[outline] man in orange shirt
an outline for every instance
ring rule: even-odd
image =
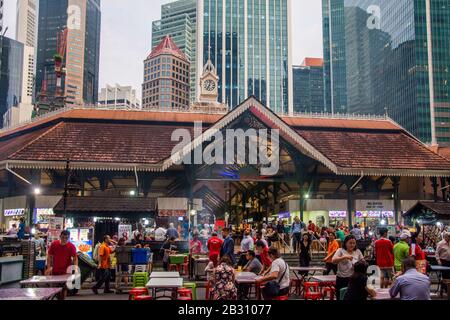
[[[110,272],[111,264],[110,260],[110,256],[113,251],[110,247],[111,241],[110,237],[107,235],[104,236],[104,241],[100,247],[98,255],[99,255],[99,266],[98,266],[100,274],[99,279],[97,283],[92,289],[95,294],[98,294],[98,289],[105,285],[104,294],[113,293],[110,289],[110,279],[111,277]]]
[[[329,275],[332,270],[336,276],[337,273],[337,265],[332,263],[332,259],[334,255],[339,248],[339,244],[337,240],[336,241],[336,236],[334,232],[330,232],[329,235],[329,239],[328,252],[327,257],[323,260],[326,264],[326,271],[323,275]]]

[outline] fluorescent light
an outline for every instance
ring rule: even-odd
[[[31,233],[33,236],[36,232],[36,229],[34,228],[31,229]]]
[[[145,226],[149,225],[149,222],[146,218],[144,221],[144,225],[147,225]]]
[[[120,221],[121,219],[117,217],[116,216],[115,221]]]
[[[129,192],[130,196],[135,196],[136,195],[136,191],[134,190],[132,190]]]
[[[305,196],[305,199],[309,199],[310,197],[310,195],[309,194],[305,194],[304,198]]]
[[[441,222],[437,222],[436,225],[437,227],[441,227],[442,225],[442,223]]]
[[[98,218],[96,217],[94,217],[93,221],[96,222],[97,222]]]
[[[382,219],[384,220],[381,220],[380,224],[382,225],[386,225],[386,220]]]
[[[36,195],[40,195],[41,193],[41,192],[40,188],[35,188],[34,191],[35,196]]]

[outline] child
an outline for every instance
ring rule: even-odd
[[[368,264],[363,260],[361,260],[354,265],[354,273],[350,279],[347,291],[345,295],[344,300],[349,301],[366,301],[369,295],[375,297],[377,292],[367,285],[368,276],[367,275]]]

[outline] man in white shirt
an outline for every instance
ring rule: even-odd
[[[446,267],[450,267],[450,232],[446,231],[443,235],[443,240],[441,241],[437,244],[436,253],[436,259],[439,265],[442,266]],[[445,270],[442,274],[443,279],[450,279],[450,272]],[[447,288],[444,286],[443,290],[445,291]]]
[[[242,267],[246,265],[248,261],[246,257],[247,252],[250,250],[254,250],[254,241],[250,234],[250,230],[249,232],[248,230],[244,232],[244,237],[242,241],[241,240],[240,259],[238,263],[238,266],[242,266]]]
[[[271,269],[267,275],[257,280],[256,286],[258,286],[265,283],[274,282],[278,283],[280,290],[276,296],[271,296],[272,292],[269,292],[271,286],[266,285],[263,291],[263,295],[265,300],[269,300],[274,298],[278,296],[285,296],[289,294],[290,280],[290,272],[288,264],[281,258],[279,251],[275,248],[269,248],[269,256],[272,261]]]
[[[155,240],[158,241],[165,241],[166,239],[166,230],[164,228],[160,227],[155,230]]]

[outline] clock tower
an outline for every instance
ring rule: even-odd
[[[204,67],[202,75],[200,79],[200,102],[218,102],[218,86],[219,78],[217,75],[216,70],[210,59],[208,60]]]

